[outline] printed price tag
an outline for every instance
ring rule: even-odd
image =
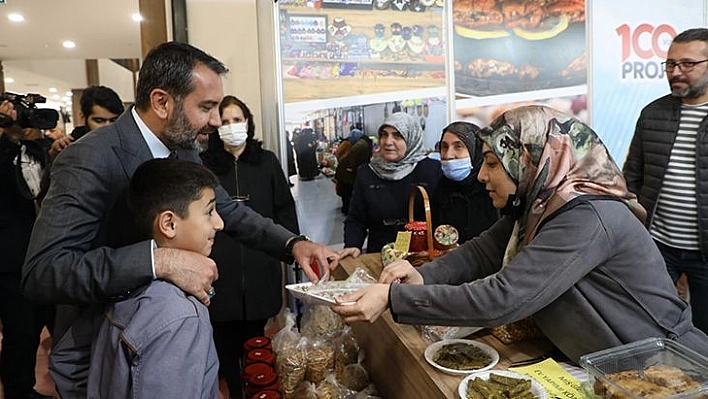
[[[410,231],[401,231],[397,233],[397,237],[394,246],[394,250],[400,251],[408,254],[412,235]]]

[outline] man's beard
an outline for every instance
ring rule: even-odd
[[[708,90],[708,76],[704,76],[701,80],[692,85],[684,80],[681,82],[687,83],[689,87],[678,89],[672,89],[671,95],[678,98],[686,98],[691,99],[698,98],[706,94]]]
[[[201,128],[192,126],[184,113],[183,104],[177,101],[174,115],[168,120],[168,125],[165,129],[164,137],[167,142],[168,148],[173,149],[179,148],[191,150],[195,149],[200,152],[206,151],[208,143],[207,141],[202,142],[198,141],[199,133],[211,133],[213,129],[211,126],[207,125]]]

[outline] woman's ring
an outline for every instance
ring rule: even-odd
[[[215,295],[215,289],[212,287],[210,287],[206,292],[208,296],[210,299],[214,297]]]

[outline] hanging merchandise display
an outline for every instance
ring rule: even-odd
[[[314,100],[349,97],[355,95],[371,95],[401,91],[443,87],[445,83],[444,40],[440,34],[443,18],[443,7],[434,4],[426,5],[420,0],[331,0],[322,2],[321,8],[309,7],[306,3],[289,0],[280,0],[277,6],[279,10],[280,54],[283,71],[283,96],[286,104]]]

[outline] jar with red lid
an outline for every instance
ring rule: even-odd
[[[282,395],[279,391],[273,390],[264,390],[259,392],[258,392],[252,396],[251,395],[251,399],[282,399]]]
[[[243,368],[242,376],[242,380],[247,383],[249,378],[253,375],[270,372],[275,372],[274,368],[270,365],[263,363],[253,363],[248,365]]]
[[[421,252],[427,250],[427,223],[422,221],[413,221],[405,224],[405,230],[411,232],[411,239],[409,248],[409,252]]]
[[[247,382],[246,389],[248,395],[253,395],[261,391],[268,390],[278,390],[280,386],[278,378],[275,372],[271,371],[267,371],[255,374],[250,376]]]
[[[270,338],[263,336],[257,336],[249,339],[243,344],[244,353],[248,353],[250,351],[256,349],[272,349]]]
[[[270,365],[274,365],[274,355],[271,350],[263,348],[265,349],[255,349],[248,352],[246,356],[245,362],[246,364],[259,363],[265,363]]]

